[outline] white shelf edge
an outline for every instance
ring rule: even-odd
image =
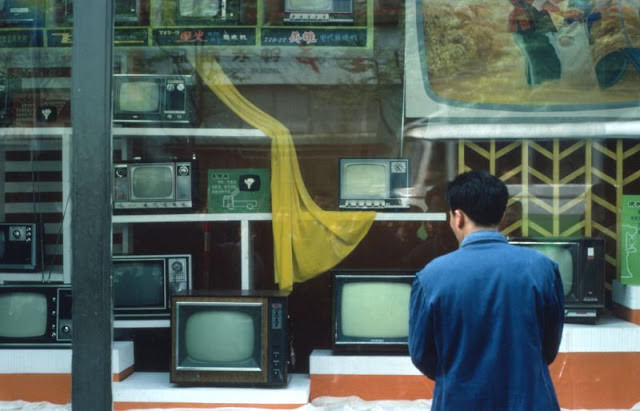
[[[113,136],[176,136],[183,137],[187,136],[194,137],[209,137],[213,138],[224,137],[235,137],[239,138],[254,137],[267,137],[263,132],[257,129],[225,128],[162,128],[130,127],[114,127],[112,129]]]
[[[152,223],[161,222],[165,223],[176,222],[201,222],[214,221],[223,222],[227,221],[231,222],[254,221],[269,221],[273,218],[271,213],[201,213],[197,214],[163,214],[141,215],[114,215],[111,222],[115,224],[140,223]],[[378,221],[446,221],[446,213],[442,212],[410,213],[377,213],[375,220]]]
[[[175,222],[196,222],[219,221],[219,222],[232,221],[236,222],[243,221],[266,221],[271,220],[271,213],[248,213],[244,214],[236,213],[201,213],[197,214],[163,214],[141,215],[114,215],[111,222],[115,224],[138,223],[149,223],[162,222],[166,223]]]

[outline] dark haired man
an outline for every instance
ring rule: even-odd
[[[536,251],[511,245],[497,229],[506,208],[508,197],[507,187],[500,179],[484,171],[472,171],[461,174],[449,183],[447,193],[450,225],[460,245],[458,249],[433,260],[419,272],[413,285],[410,307],[409,348],[412,361],[420,371],[435,382],[432,411],[447,410],[510,410],[560,410],[548,369],[557,354],[561,338],[564,318],[564,292],[556,263]]]

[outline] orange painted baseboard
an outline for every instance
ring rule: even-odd
[[[0,374],[0,400],[5,401],[9,401],[20,400],[33,402],[40,401],[46,401],[59,404],[66,404],[71,402],[71,374],[57,373],[34,373],[30,374]],[[134,372],[133,366],[113,375],[112,379],[117,382],[123,380]]]
[[[578,353],[559,353],[556,359],[550,366],[550,371],[561,407],[566,408],[615,408],[628,409],[640,401],[640,352],[580,352]]]
[[[179,403],[139,402],[115,402],[113,406],[114,411],[121,411],[133,409],[146,409],[181,408],[215,408],[228,407],[251,408],[276,409],[293,409],[301,407],[306,404],[227,404]]]
[[[559,353],[555,361],[550,367],[550,371],[561,407],[570,409],[581,408],[601,409],[612,408],[628,409],[640,401],[640,352],[581,352],[579,353]],[[432,398],[434,382],[422,376],[321,374],[311,374],[310,379],[310,400],[322,396],[345,396],[356,395],[365,400],[398,399],[410,400]]]
[[[0,374],[0,400],[9,401],[21,400],[33,402],[46,401],[58,404],[66,404],[71,402],[71,374]]]
[[[310,400],[323,396],[351,396],[355,395],[367,401],[378,400],[410,400],[432,398],[434,382],[423,376],[409,375],[379,375],[313,374],[310,377]]]
[[[612,310],[615,315],[620,318],[626,321],[631,322],[635,324],[640,325],[640,310],[635,310],[624,306],[617,303],[612,304]]]

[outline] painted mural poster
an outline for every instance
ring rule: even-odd
[[[620,281],[624,284],[631,284],[640,285],[640,279],[640,195],[623,195],[622,218],[622,224],[620,232],[620,251],[621,255],[620,264]]]
[[[507,116],[537,115],[540,111],[558,112],[556,116],[593,118],[604,117],[638,117],[640,102],[640,0],[415,0],[414,21],[406,21],[412,28],[407,31],[408,46],[405,56],[414,73],[409,73],[409,82],[420,72],[421,92],[408,83],[408,109],[421,117],[446,116],[457,111],[460,115],[478,117],[478,110],[496,110]],[[491,112],[483,112],[483,116],[492,116]],[[426,105],[431,111],[419,110]],[[411,47],[416,47],[414,59]]]

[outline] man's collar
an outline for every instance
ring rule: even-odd
[[[502,233],[497,230],[491,229],[483,229],[481,230],[477,230],[467,235],[462,242],[460,246],[462,247],[473,243],[491,241],[507,242],[506,237]]]

